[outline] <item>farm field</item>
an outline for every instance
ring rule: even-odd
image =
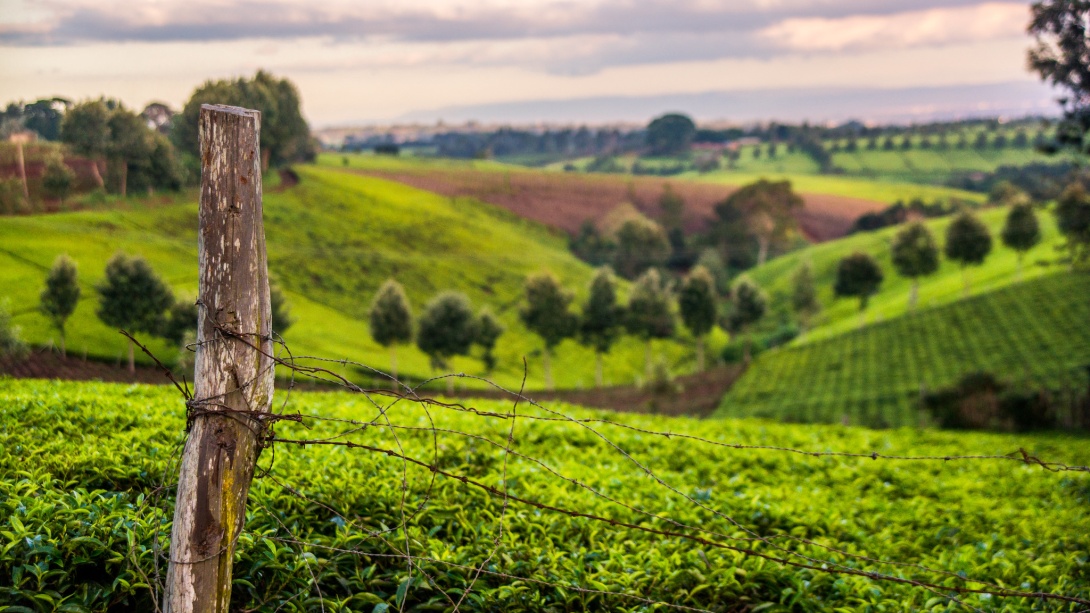
[[[771,310],[764,323],[764,327],[774,327],[793,318],[789,312],[794,273],[803,263],[810,262],[822,310],[807,333],[794,342],[798,344],[821,340],[853,330],[860,324],[858,299],[836,298],[833,291],[837,266],[840,259],[856,251],[869,253],[879,264],[885,276],[879,291],[869,299],[865,317],[868,322],[883,321],[906,314],[911,281],[897,274],[891,260],[891,244],[900,227],[860,233],[786,254],[746,273],[769,293]],[[1001,244],[999,236],[1008,212],[1005,207],[978,211],[979,218],[988,226],[993,238],[992,251],[982,266],[968,268],[972,294],[987,292],[1018,282],[1017,253]],[[1057,247],[1063,243],[1050,210],[1037,210],[1043,241],[1024,255],[1023,280],[1067,271],[1067,265],[1057,262]],[[919,305],[924,308],[947,304],[962,299],[964,286],[961,266],[943,258],[937,273],[920,279]],[[941,251],[945,241],[945,232],[952,216],[926,221]]]
[[[759,355],[744,376],[729,390],[715,416],[725,417],[753,416],[795,422],[846,422],[880,427],[915,426],[925,420],[918,410],[921,388],[930,390],[954,384],[965,373],[985,371],[1003,380],[1053,387],[1085,387],[1087,374],[1082,367],[1090,362],[1090,275],[1083,273],[1059,273],[1012,285],[953,304],[917,311],[852,332],[843,333],[830,340],[812,342]]]
[[[564,236],[500,209],[468,198],[452,200],[399,184],[316,167],[298,167],[301,183],[285,190],[268,190],[264,198],[270,269],[285,290],[297,321],[285,336],[295,354],[354,359],[384,370],[389,364],[389,352],[371,341],[365,321],[373,294],[388,277],[395,276],[405,286],[414,309],[419,312],[428,298],[444,289],[464,291],[476,307],[489,306],[510,330],[499,340],[496,355],[501,368],[491,376],[499,383],[517,387],[522,377],[522,355],[529,357],[529,388],[542,387],[538,342],[518,323],[517,310],[525,275],[547,268],[582,295],[593,271],[568,253]],[[196,204],[145,206],[127,206],[51,215],[0,218],[0,297],[9,299],[14,321],[32,344],[47,344],[56,336],[36,307],[48,268],[59,253],[68,253],[80,266],[83,292],[81,302],[69,324],[69,348],[72,353],[120,361],[126,340],[96,319],[94,287],[108,259],[117,251],[144,255],[180,296],[196,296]],[[593,354],[569,340],[560,346],[555,362],[558,387],[590,386],[593,382]],[[643,371],[643,344],[626,338],[606,360],[605,377],[609,383],[630,383]],[[431,374],[427,357],[411,346],[399,350],[400,373],[417,380]],[[661,343],[660,349],[672,365],[683,371],[691,369],[692,353],[688,343]],[[485,375],[482,363],[475,357],[453,359],[451,371]],[[152,338],[148,346],[162,358],[172,361],[178,350]]]
[[[250,496],[246,530],[238,540],[231,608],[294,611],[416,611],[446,609],[467,590],[462,611],[665,611],[647,600],[713,611],[945,611],[963,608],[949,599],[955,587],[995,589],[965,580],[1090,599],[1090,519],[1085,512],[1090,490],[1087,472],[1052,472],[1008,460],[898,461],[865,457],[815,457],[770,450],[734,449],[677,437],[690,434],[721,443],[770,445],[803,450],[914,455],[1006,454],[1021,449],[1046,460],[1087,465],[1090,454],[1085,438],[1064,434],[1009,435],[788,425],[729,419],[710,421],[642,416],[609,416],[622,424],[675,434],[669,439],[601,423],[529,422],[544,410],[520,405],[517,423],[432,407],[430,418],[416,405],[400,403],[389,415],[396,432],[405,455],[533,502],[677,534],[651,534],[507,500],[445,476],[376,452],[340,447],[278,445],[264,454]],[[148,586],[161,580],[173,499],[154,492],[175,477],[174,449],[183,440],[184,406],[176,391],[166,387],[0,380],[0,599],[15,610],[148,610],[154,597]],[[339,393],[295,393],[287,410],[305,414],[372,421],[376,408],[362,397]],[[1085,605],[968,593],[963,605],[987,611],[1078,611]],[[284,421],[275,428],[279,439],[324,438],[340,432],[345,424],[308,420],[309,429]],[[398,449],[387,427],[376,426],[348,435],[349,442]],[[827,573],[838,567],[945,586],[936,592],[864,576]],[[726,545],[818,567],[806,570],[683,537],[695,533]],[[622,506],[551,474],[530,458],[629,507]],[[548,407],[583,419],[605,415],[565,406]],[[501,414],[512,411],[507,401],[474,405]],[[511,431],[517,453],[505,458],[501,441]],[[592,427],[630,455],[632,462],[587,428]],[[642,463],[675,492],[649,478],[634,462]],[[410,571],[402,557],[407,543],[415,564]],[[474,583],[477,566],[488,562]]]

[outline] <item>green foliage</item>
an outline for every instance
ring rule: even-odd
[[[741,603],[750,610],[825,613],[862,610],[947,611],[950,601],[909,585],[800,569],[737,553],[509,503],[451,479],[411,465],[378,453],[321,446],[279,447],[273,463],[268,449],[250,493],[246,526],[237,543],[231,610],[343,611],[424,611],[451,608],[439,588],[457,599],[493,550],[500,514],[505,522],[498,551],[461,606],[463,611],[651,611],[638,600],[579,590],[602,590],[719,612]],[[801,556],[942,583],[960,580],[906,566],[893,571],[786,538],[793,535],[877,559],[915,563],[1002,585],[1088,597],[1083,553],[1090,547],[1086,478],[1003,461],[913,462],[809,456],[757,450],[739,450],[653,436],[621,428],[598,428],[618,447],[650,466],[664,481],[708,508],[704,510],[667,491],[580,424],[554,421],[515,426],[517,450],[562,474],[660,519],[618,505],[555,477],[530,460],[502,450],[511,424],[458,412],[410,410],[390,412],[395,424],[423,429],[396,434],[407,455],[500,488],[504,482],[517,496],[635,524],[674,521],[715,533],[739,534],[735,521]],[[0,380],[0,585],[0,601],[16,610],[148,611],[155,608],[148,582],[162,576],[173,498],[156,490],[176,477],[173,457],[185,425],[176,392],[168,387]],[[577,419],[606,417],[630,426],[729,443],[758,441],[769,446],[901,455],[985,455],[1017,450],[1073,464],[1090,464],[1085,437],[1056,434],[1002,435],[970,432],[898,431],[609,414],[551,405]],[[361,395],[292,393],[291,411],[357,420],[374,409]],[[1050,607],[1035,599],[964,597],[967,604],[985,610],[1022,613]],[[329,422],[312,422],[312,431],[283,421],[276,430],[284,438],[330,438],[342,430]],[[397,449],[388,430],[370,427],[349,436],[352,442]],[[510,401],[477,401],[480,410],[507,414]],[[415,557],[412,582],[399,553],[409,542]],[[379,540],[367,533],[401,526],[403,507],[409,524]],[[473,434],[500,444],[432,431],[432,427]],[[785,553],[756,542],[745,546],[777,557]],[[519,414],[544,415],[538,409],[520,404]],[[313,504],[292,494],[283,484],[305,494]]]
[[[892,247],[892,262],[898,273],[904,277],[915,278],[932,274],[938,270],[939,262],[939,252],[933,236],[927,226],[919,222],[915,222],[904,227],[896,234]]]
[[[804,205],[802,198],[794,192],[790,181],[770,181],[763,178],[755,182],[744,186],[730,195],[722,205],[724,209],[732,208],[743,213],[748,231],[757,238],[759,245],[757,264],[763,264],[767,257],[771,247],[783,245],[785,241],[797,232],[797,222],[793,213]]]
[[[837,297],[858,297],[860,302],[860,311],[865,310],[869,297],[876,293],[882,282],[884,277],[879,265],[868,253],[857,252],[843,258],[838,265],[834,292]]]
[[[202,104],[225,104],[259,110],[261,114],[261,142],[263,161],[273,166],[278,166],[294,161],[301,161],[314,158],[314,150],[309,138],[309,128],[301,113],[299,93],[295,85],[286,79],[279,79],[264,71],[258,71],[252,79],[239,78],[235,80],[208,81],[195,90],[180,113],[174,117],[173,137],[179,149],[193,155],[197,155],[199,141],[199,113]]]
[[[674,334],[676,325],[671,308],[671,295],[664,281],[656,269],[650,269],[641,275],[630,291],[626,314],[626,328],[632,334],[646,340],[671,338]]]
[[[707,269],[697,266],[689,274],[681,284],[677,298],[680,315],[685,327],[696,337],[702,337],[711,331],[716,322],[718,314],[718,306],[714,280]]]
[[[12,324],[8,301],[4,300],[0,302],[0,357],[10,356],[19,357],[23,356],[27,352],[27,347],[25,343],[22,339],[20,327]]]
[[[659,224],[641,217],[637,217],[625,221],[617,233],[617,247],[614,257],[614,267],[618,274],[627,279],[634,279],[647,270],[665,263],[670,254],[670,245],[665,232]]]
[[[1056,146],[1070,148],[1082,153],[1087,153],[1086,133],[1090,126],[1090,107],[1087,100],[1090,95],[1090,43],[1086,35],[1086,24],[1090,16],[1090,6],[1083,2],[1074,2],[1070,0],[1040,0],[1031,6],[1032,17],[1027,31],[1035,38],[1035,45],[1028,53],[1029,67],[1040,75],[1042,79],[1065,94],[1060,99],[1064,114],[1064,120],[1058,128]]]
[[[1022,254],[1040,243],[1042,238],[1040,226],[1033,205],[1027,202],[1023,202],[1012,205],[1000,235],[1004,245]]]
[[[417,347],[431,358],[434,367],[445,367],[451,357],[468,354],[477,337],[476,319],[473,314],[468,298],[460,292],[447,291],[440,294],[427,304],[418,322]]]
[[[646,142],[652,155],[671,155],[684,152],[688,150],[696,134],[696,127],[692,120],[686,115],[674,113],[669,113],[656,118],[648,124],[646,136]]]
[[[992,248],[992,240],[989,228],[970,212],[963,212],[956,217],[948,227],[946,233],[945,253],[946,257],[959,263],[963,266],[982,264]]]
[[[380,346],[387,347],[397,344],[403,344],[411,342],[413,337],[413,318],[408,299],[402,286],[393,279],[389,279],[381,287],[372,302],[369,314],[369,327],[371,336]]]
[[[1068,251],[1073,262],[1078,263],[1085,262],[1090,256],[1090,196],[1080,184],[1074,184],[1066,189],[1058,200],[1055,209],[1055,214],[1059,231],[1066,238]]]
[[[68,319],[75,311],[81,292],[78,280],[77,264],[65,255],[60,255],[54,262],[45,283],[45,288],[41,294],[39,306],[40,310],[50,321],[60,335],[61,339],[62,353],[65,345],[65,326]]]
[[[170,308],[161,327],[160,336],[176,346],[182,346],[188,336],[195,339],[199,322],[199,311],[195,300],[191,298],[184,298],[176,301]]]
[[[61,128],[61,140],[70,146],[75,153],[94,159],[105,156],[109,150],[111,138],[109,121],[110,117],[110,112],[103,100],[87,100],[76,104],[66,112]]]
[[[572,293],[563,288],[556,276],[548,272],[542,272],[527,277],[524,287],[524,301],[519,310],[520,319],[527,328],[542,339],[547,349],[551,349],[567,338],[575,334],[579,322],[577,316],[570,311],[570,306],[574,297]]]
[[[791,299],[792,307],[796,313],[805,318],[812,316],[820,310],[820,305],[814,280],[812,264],[808,261],[797,268],[793,275],[793,281]]]
[[[477,333],[475,344],[481,347],[483,351],[483,361],[488,372],[492,371],[496,365],[494,350],[499,337],[505,332],[505,328],[498,318],[489,310],[483,309],[478,313],[476,325]]]
[[[270,282],[270,301],[272,325],[273,331],[281,335],[285,334],[290,327],[295,323],[296,319],[292,316],[290,306],[279,284],[275,282]]]
[[[607,266],[598,269],[591,283],[587,298],[583,305],[578,330],[580,344],[592,348],[597,354],[608,353],[621,332],[624,320],[624,310],[617,302],[616,281],[611,270]]]
[[[47,197],[57,199],[63,202],[71,192],[76,178],[75,172],[65,164],[62,156],[54,155],[47,159],[42,179],[42,186],[43,192]]]
[[[724,398],[718,416],[756,416],[790,421],[823,422],[848,421],[855,424],[890,427],[915,427],[921,422],[918,407],[921,392],[952,385],[965,373],[982,370],[1029,388],[1061,389],[1070,385],[1085,386],[1084,364],[1090,363],[1090,300],[1090,275],[1048,275],[945,306],[917,311],[832,338],[794,346],[760,356]]]
[[[685,206],[685,202],[681,195],[676,192],[669,183],[666,183],[658,200],[658,205],[663,227],[667,230],[672,230],[682,228],[684,220]]]
[[[1008,180],[1002,180],[995,184],[989,194],[987,202],[992,205],[1005,206],[1023,203],[1028,203],[1029,197],[1023,190],[1016,186]]]
[[[731,292],[731,307],[729,316],[727,320],[728,328],[733,332],[743,332],[764,317],[768,307],[768,298],[759,285],[746,275],[741,275],[736,279]]]
[[[134,333],[140,332],[155,335],[160,333],[165,313],[174,303],[173,293],[143,258],[138,256],[129,257],[119,251],[106,265],[104,279],[95,287],[100,301],[97,316],[108,326],[124,329]]]
[[[610,237],[602,235],[591,220],[585,220],[581,225],[578,233],[569,241],[569,248],[574,255],[590,265],[601,266],[613,262],[616,244]]]

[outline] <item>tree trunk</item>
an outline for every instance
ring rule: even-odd
[[[544,374],[546,389],[551,392],[554,388],[554,385],[551,370],[550,349],[547,345],[543,351],[543,362]]]
[[[759,245],[758,262],[758,266],[762,265],[766,262],[769,249],[769,244],[770,242],[768,238],[759,235],[758,239]]]
[[[919,282],[917,277],[913,277],[911,281],[909,300],[909,311],[914,310],[917,304],[918,298],[918,292]]]
[[[122,160],[120,164],[120,178],[119,193],[122,198],[127,197],[127,179],[128,165],[127,161]]]
[[[1018,282],[1023,282],[1023,262],[1024,252],[1018,250],[1016,258],[1017,266],[1016,278]]]
[[[19,176],[22,183],[23,193],[27,208],[30,206],[30,197],[25,167],[25,163],[23,145],[22,140],[17,143],[17,164]]]
[[[603,385],[603,358],[602,353],[596,351],[595,386],[596,384],[596,388],[601,388]]]
[[[963,298],[968,298],[970,294],[970,279],[967,266],[962,266],[963,286]]]
[[[446,382],[447,392],[448,396],[453,396],[455,392],[454,380],[454,376],[449,376],[449,372],[446,378]]]
[[[94,160],[90,160],[91,164],[91,169],[93,178],[96,184],[100,188],[105,188],[104,180],[102,174],[99,169],[98,164],[98,160]]]
[[[127,358],[128,370],[130,374],[135,374],[134,353],[134,344],[132,340],[128,341]]]
[[[396,344],[390,344],[391,366],[391,370],[390,374],[392,382],[393,388],[395,391],[399,389],[399,385],[397,377],[397,353]]]
[[[273,395],[274,375],[270,298],[262,217],[259,142],[260,112],[232,107],[203,104],[200,113],[200,131],[202,175],[198,239],[199,265],[199,320],[190,431],[181,459],[163,607],[166,613],[227,613],[230,601],[235,543],[243,528],[249,489]]]
[[[59,330],[60,342],[60,346],[62,358],[66,358],[66,346],[65,331],[62,326]]]
[[[704,372],[705,368],[705,357],[704,336],[698,336],[696,340],[697,362],[697,372]]]
[[[645,385],[651,383],[653,376],[653,352],[652,339],[648,338],[647,341],[645,359]]]

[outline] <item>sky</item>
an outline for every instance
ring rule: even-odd
[[[0,0],[0,101],[59,95],[70,98],[113,96],[138,109],[155,100],[177,107],[205,80],[251,75],[260,67],[293,80],[302,92],[305,116],[317,127],[459,117],[489,121],[488,113],[515,105],[526,110],[519,120],[560,120],[559,109],[579,109],[578,101],[601,100],[624,106],[624,100],[681,104],[694,96],[780,92],[881,91],[880,100],[851,112],[880,116],[897,90],[932,91],[939,106],[954,92],[981,91],[1001,109],[1049,110],[1050,95],[1025,66],[1029,1],[917,0],[246,0],[237,3],[213,0]],[[730,103],[700,111],[701,119],[732,119]],[[627,120],[649,112],[646,104],[617,112]],[[797,95],[796,115],[806,116],[806,95]],[[980,103],[969,97],[964,103],[967,112]]]

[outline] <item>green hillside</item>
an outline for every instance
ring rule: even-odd
[[[908,307],[909,280],[898,275],[892,265],[890,251],[893,237],[900,228],[895,227],[873,232],[864,232],[841,239],[812,246],[774,259],[747,273],[770,294],[772,311],[766,318],[765,327],[773,327],[794,317],[789,313],[793,274],[805,261],[812,265],[822,310],[812,329],[795,342],[800,343],[827,338],[857,328],[860,322],[858,300],[834,297],[833,288],[838,260],[856,251],[870,253],[879,263],[885,276],[879,292],[870,299],[865,318],[872,322],[897,317],[905,313]],[[972,293],[983,293],[1018,281],[1016,252],[1003,246],[998,238],[1008,211],[1005,207],[979,211],[980,219],[987,224],[993,236],[993,250],[983,265],[969,268]],[[1050,211],[1038,210],[1043,241],[1025,254],[1023,278],[1030,279],[1066,270],[1065,265],[1058,264],[1056,247],[1063,242]],[[943,259],[938,271],[920,281],[919,305],[924,308],[946,304],[963,298],[963,279],[960,265]],[[941,250],[946,228],[953,217],[930,220],[928,224]]]
[[[921,390],[954,384],[965,372],[986,371],[1010,381],[1053,387],[1086,385],[1082,367],[1090,363],[1090,274],[1064,273],[1045,276],[941,307],[922,310],[826,340],[761,354],[725,397],[716,415],[724,417],[758,416],[788,421],[831,422],[845,419],[851,423],[886,426],[911,426],[921,423],[917,408]]]
[[[544,412],[521,404],[517,423],[434,407],[427,417],[419,406],[404,402],[388,413],[397,438],[385,426],[362,428],[326,421],[279,422],[277,437],[344,440],[389,449],[528,500],[662,531],[704,535],[712,544],[566,515],[502,497],[382,453],[339,447],[278,445],[264,452],[249,498],[246,529],[237,541],[231,610],[342,611],[428,611],[454,608],[439,589],[457,599],[484,565],[461,611],[669,611],[636,598],[713,611],[958,611],[947,587],[989,587],[963,581],[964,577],[1018,589],[1090,599],[1085,559],[1090,552],[1087,474],[1059,473],[1004,460],[902,461],[810,456],[766,450],[738,449],[590,423],[617,447],[574,422],[529,422]],[[171,483],[185,423],[182,399],[169,387],[0,380],[0,577],[0,599],[14,611],[70,611],[152,610],[149,582],[161,577],[173,507]],[[920,455],[1005,454],[1022,448],[1046,460],[1086,465],[1090,460],[1087,438],[1057,433],[1018,436],[930,431],[873,431],[855,428],[615,415],[608,417],[634,427],[731,443],[756,444],[817,451]],[[362,395],[294,393],[287,412],[371,421],[376,409]],[[966,594],[963,603],[983,611],[1078,611],[1083,605],[1025,598]],[[944,586],[934,592],[901,583],[822,571],[836,565]],[[474,404],[483,411],[509,413],[510,402],[491,401]],[[737,549],[778,558],[788,556],[815,569],[791,567]],[[580,419],[608,416],[565,406],[549,406]],[[638,460],[675,491],[653,480],[630,459]],[[503,442],[512,431],[516,453],[505,457]],[[415,560],[411,572],[399,555],[407,546]],[[829,551],[819,545],[883,561],[876,562]]]
[[[445,288],[464,291],[476,306],[490,306],[509,328],[496,349],[501,370],[494,374],[499,383],[518,386],[523,355],[530,359],[529,387],[541,386],[537,342],[518,322],[517,307],[525,274],[548,268],[581,294],[593,271],[568,253],[564,237],[491,206],[466,199],[452,200],[391,182],[315,167],[300,167],[301,184],[285,190],[269,190],[264,197],[270,271],[285,289],[297,322],[285,335],[295,353],[359,360],[381,369],[388,367],[389,353],[371,341],[365,323],[373,294],[387,277],[396,277],[405,287],[417,314],[428,298]],[[181,295],[196,296],[196,204],[190,204],[139,206],[42,216],[0,217],[0,299],[7,297],[26,338],[34,344],[48,343],[55,335],[35,309],[48,267],[59,253],[67,253],[79,263],[84,292],[82,302],[71,321],[68,346],[73,353],[120,361],[125,340],[96,320],[93,288],[110,256],[119,250],[145,256]],[[593,361],[591,353],[568,340],[562,345],[553,366],[558,387],[590,386],[593,382]],[[606,380],[626,384],[643,372],[642,345],[628,338],[606,361]],[[401,372],[418,378],[431,374],[427,358],[414,348],[403,348],[398,355]],[[669,360],[686,368],[691,357],[687,345],[662,343]],[[484,368],[477,358],[454,359],[452,371],[484,375]],[[171,360],[176,350],[154,340],[149,345],[158,354]]]

